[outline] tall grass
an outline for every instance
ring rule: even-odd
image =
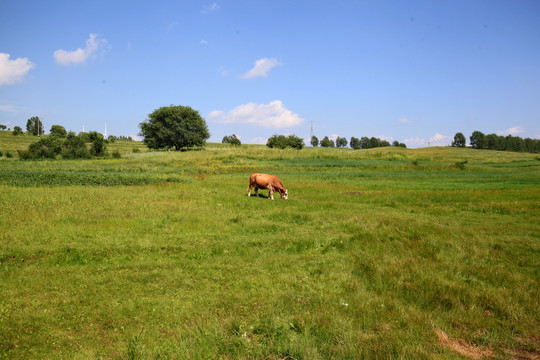
[[[333,149],[275,150],[260,146],[227,147],[211,143],[205,151],[127,153],[121,160],[58,161],[25,162],[4,158],[0,163],[0,349],[0,358],[265,358],[284,359],[369,358],[459,358],[465,350],[500,358],[515,356],[538,356],[540,243],[539,234],[540,162],[532,155],[444,148],[406,149],[387,148],[364,151]],[[251,171],[279,174],[291,197],[286,201],[244,196]],[[49,174],[47,182],[34,174]],[[462,170],[454,164],[466,161]]]

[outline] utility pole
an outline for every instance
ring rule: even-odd
[[[313,121],[311,121],[310,138],[311,137],[313,137]]]

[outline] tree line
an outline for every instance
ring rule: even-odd
[[[72,131],[67,131],[62,125],[51,125],[49,136],[42,136],[36,141],[29,145],[28,150],[18,150],[19,158],[25,160],[41,159],[44,158],[54,159],[60,156],[64,159],[88,159],[94,157],[104,157],[109,156],[106,150],[108,142],[114,142],[117,140],[132,141],[132,137],[118,136],[109,136],[109,139],[105,139],[103,135],[97,131],[76,133]],[[27,120],[27,133],[36,136],[44,134],[44,128],[42,123],[38,117],[33,117]],[[15,126],[13,131],[13,135],[19,135],[23,133],[21,127]],[[111,154],[114,157],[120,157],[119,151],[116,151]]]
[[[540,153],[540,139],[523,138],[516,136],[509,135],[505,136],[492,133],[487,135],[479,131],[474,131],[470,137],[470,144],[473,149],[483,149],[503,151],[525,152],[536,153]],[[454,136],[454,140],[451,145],[455,147],[466,147],[466,138],[460,131]]]
[[[316,136],[311,136],[311,145],[314,147],[320,146],[323,147],[330,147],[345,148],[348,144],[353,149],[368,149],[380,147],[386,147],[390,146],[406,148],[406,145],[396,140],[391,144],[386,140],[382,140],[378,138],[374,137],[369,138],[367,137],[362,137],[359,139],[355,137],[351,137],[349,143],[346,138],[338,136],[335,141],[326,136],[320,141]]]

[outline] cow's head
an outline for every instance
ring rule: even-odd
[[[283,193],[281,193],[282,198],[285,200],[289,199],[288,198],[288,190],[286,189],[285,188]]]

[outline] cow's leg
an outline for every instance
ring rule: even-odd
[[[269,193],[269,197],[267,198],[274,200],[273,193],[273,187],[269,185],[268,187]]]
[[[255,187],[255,196],[258,197],[259,196],[258,193],[259,188],[256,186]]]
[[[248,197],[251,196],[251,190],[253,186],[253,184],[250,184],[247,190],[247,195]]]

